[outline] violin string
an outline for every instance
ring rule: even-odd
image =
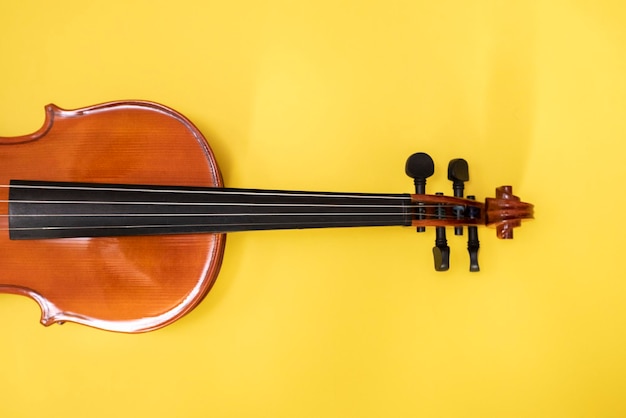
[[[330,197],[345,198],[376,198],[396,200],[406,199],[409,195],[394,195],[378,194],[370,195],[364,194],[334,193],[291,191],[257,190],[219,188],[185,189],[153,188],[146,186],[123,187],[123,185],[117,186],[79,186],[61,185],[57,186],[51,185],[24,185],[20,184],[8,185],[0,185],[0,188],[43,189],[44,190],[68,190],[91,191],[132,192],[161,193],[197,194],[226,195],[241,195],[264,196],[312,197],[319,197],[326,198]]]
[[[273,222],[231,222],[229,223],[203,223],[181,224],[174,225],[164,224],[112,225],[66,226],[21,227],[7,228],[0,228],[0,230],[28,231],[41,230],[82,230],[105,229],[140,229],[145,228],[149,229],[170,228],[190,228],[197,227],[202,228],[213,227],[220,228],[229,227],[272,226],[279,229],[284,224]],[[311,221],[306,223],[308,227],[313,225],[326,226],[330,226],[334,225],[341,226],[363,226],[359,221],[348,222],[344,221]],[[379,226],[401,226],[394,220],[387,223],[380,223]]]
[[[0,199],[0,203],[11,203],[40,205],[51,204],[74,205],[124,205],[135,206],[142,205],[146,206],[207,207],[227,207],[231,206],[240,207],[264,207],[269,208],[273,207],[280,208],[298,207],[307,208],[393,208],[400,209],[399,205],[369,204],[365,205],[343,204],[308,203],[278,203],[222,202],[156,202],[144,201],[140,202],[136,201],[88,201],[66,200],[16,200]],[[408,209],[445,209],[460,208],[465,209],[465,205],[445,204],[426,204],[418,202],[411,202],[411,204],[401,206]]]
[[[398,200],[405,200],[410,198],[411,194],[392,194],[366,193],[358,194],[330,192],[326,193],[320,192],[287,191],[269,190],[257,190],[219,188],[187,189],[175,189],[153,188],[138,186],[131,187],[115,186],[71,186],[61,185],[57,186],[49,185],[20,185],[22,184],[8,185],[0,185],[0,188],[10,188],[52,190],[106,191],[119,192],[173,193],[184,194],[190,194],[258,196],[312,197],[329,198],[379,199]],[[153,204],[162,202],[135,202],[138,204]],[[96,203],[118,203],[115,201],[109,202],[93,202]],[[58,203],[64,203],[70,201],[61,201]],[[121,202],[124,203],[136,203],[134,202]],[[6,202],[1,199],[0,202]],[[80,203],[89,203],[81,201]]]
[[[353,216],[357,215],[366,216],[398,216],[399,212],[364,212],[354,211],[350,212],[334,211],[324,212],[257,212],[240,212],[236,213],[228,212],[214,213],[206,212],[184,213],[153,213],[149,212],[141,213],[65,213],[7,214],[0,214],[0,217],[120,217],[126,216],[131,217],[149,217],[216,216],[291,216],[340,215]],[[231,206],[277,208],[287,208],[291,207],[310,208],[393,208],[400,209],[400,207],[392,205],[340,205],[318,204],[269,204],[247,203],[194,203],[188,206],[203,206],[207,207],[220,206]],[[160,205],[187,206],[182,203],[173,204],[161,202],[113,202],[61,201],[16,201],[0,200],[0,203],[43,204],[69,204],[73,205],[92,204],[110,205],[115,204],[123,205],[127,203],[131,205]],[[410,209],[453,209],[459,207],[458,205],[442,204],[412,204],[403,207]],[[423,212],[418,215],[426,217],[456,219],[456,216]]]
[[[167,193],[219,195],[244,196],[273,196],[327,198],[375,199],[405,200],[410,199],[410,194],[350,194],[289,191],[256,190],[215,188],[197,189],[188,189],[150,188],[151,186],[139,186],[125,187],[121,185],[110,186],[94,184],[95,185],[30,185],[24,184],[0,185],[1,188],[39,189],[44,190],[70,190],[93,191]],[[366,205],[350,204],[302,203],[260,203],[238,202],[183,202],[161,201],[125,201],[121,200],[99,201],[75,200],[0,200],[0,203],[13,203],[80,204],[135,205],[209,206],[234,206],[301,207],[397,207],[397,205],[370,204]],[[410,204],[402,206],[409,208],[440,208],[464,206],[450,203],[425,203],[411,200]]]
[[[263,216],[285,217],[306,216],[373,216],[380,217],[387,216],[396,218],[402,214],[396,213],[366,213],[356,212],[352,213],[340,212],[328,212],[324,213],[246,213],[226,214],[200,213],[184,214],[176,213],[156,214],[150,213],[128,214],[60,214],[16,214],[12,215],[6,214],[0,214],[0,218],[23,218],[27,217],[34,218],[43,218],[47,217],[52,218],[60,217],[67,218],[92,218],[96,217],[101,218],[134,217],[140,217],[153,218],[164,217],[224,217],[237,216],[241,217],[252,216],[258,217]],[[449,215],[440,215],[424,213],[420,215],[425,219],[458,219],[457,217]]]
[[[207,217],[238,217],[242,219],[248,216],[272,218],[284,216],[289,217],[318,216],[322,217],[331,216],[373,216],[383,223],[385,218],[391,218],[387,225],[398,225],[397,219],[400,214],[396,213],[324,212],[320,213],[296,213],[261,213],[213,214],[209,213],[189,214],[172,213],[166,214],[156,214],[152,213],[138,214],[109,213],[97,214],[18,214],[14,215],[2,214],[0,218],[21,217],[46,217],[53,218],[59,216],[67,218],[72,217],[80,218],[84,217],[101,219],[123,217],[149,218],[166,217],[196,217],[200,218]],[[210,222],[186,224],[142,224],[71,226],[48,226],[7,228],[22,231],[35,230],[77,230],[100,229],[132,229],[145,228],[152,229],[177,227],[198,227],[205,228],[210,227],[223,228],[228,227],[269,226],[280,227],[284,222],[231,222]],[[314,225],[327,226],[338,225],[342,226],[361,225],[359,220],[330,221],[326,220],[312,221],[308,219],[305,223],[310,226]],[[454,215],[439,215],[431,213],[419,213],[422,220],[459,220]]]
[[[418,202],[400,206],[396,205],[371,204],[365,205],[339,204],[307,203],[286,203],[282,204],[278,203],[234,202],[154,202],[144,201],[140,202],[136,201],[81,201],[59,200],[0,200],[0,203],[8,203],[25,204],[42,205],[53,204],[62,205],[66,204],[71,205],[103,205],[154,206],[199,207],[223,207],[227,206],[246,207],[266,207],[287,208],[291,207],[314,208],[394,208],[398,209],[402,207],[411,209],[448,208],[455,208],[459,207],[464,209],[466,205],[442,204],[424,204]]]
[[[83,230],[106,229],[148,229],[180,228],[192,228],[196,227],[201,228],[215,227],[218,228],[229,227],[272,226],[276,228],[283,226],[281,223],[267,222],[263,223],[255,222],[253,223],[229,223],[225,224],[221,223],[200,223],[176,225],[145,224],[141,225],[119,225],[111,226],[107,225],[85,226],[57,226],[35,227],[28,227],[0,228],[0,230],[7,231],[24,231],[47,230],[57,230],[61,231],[68,230]],[[307,225],[332,226],[332,225],[343,226],[362,226],[362,224],[356,221],[351,223],[336,221],[330,222],[323,221],[319,222],[307,222]],[[386,224],[380,224],[380,226],[399,226],[396,222],[391,221]]]

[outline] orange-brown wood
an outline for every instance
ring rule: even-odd
[[[42,311],[41,321],[45,326],[56,322],[71,321],[108,330],[126,332],[140,332],[155,329],[175,321],[198,304],[213,284],[221,263],[225,239],[224,234],[154,236],[150,237],[79,238],[29,241],[10,241],[7,229],[8,189],[0,186],[0,292],[26,295],[37,301]],[[186,118],[166,107],[148,102],[129,101],[112,103],[69,111],[50,105],[46,107],[45,125],[35,134],[11,138],[0,138],[0,185],[7,185],[11,179],[204,186],[222,186],[222,181],[216,161],[204,137]]]
[[[517,227],[521,226],[522,220],[531,219],[534,217],[534,206],[521,201],[518,196],[513,195],[512,190],[512,186],[501,186],[496,189],[496,198],[486,198],[485,209],[485,224],[496,226],[497,236],[502,239],[513,239],[513,229]]]

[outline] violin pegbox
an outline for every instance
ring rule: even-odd
[[[533,218],[534,206],[521,201],[519,197],[513,195],[511,186],[503,186],[496,188],[496,198],[487,198],[484,204],[476,201],[474,196],[463,197],[465,187],[464,183],[469,180],[469,168],[466,160],[458,158],[450,161],[448,167],[448,179],[452,182],[453,198],[442,193],[426,194],[426,179],[434,173],[434,164],[432,158],[427,154],[419,152],[412,155],[406,160],[405,173],[414,179],[415,187],[415,194],[411,196],[412,204],[412,225],[416,227],[418,232],[423,232],[429,226],[436,227],[436,237],[433,252],[435,271],[445,271],[449,269],[450,248],[447,243],[446,226],[454,227],[455,235],[463,235],[463,227],[468,227],[468,236],[467,247],[469,255],[471,272],[479,272],[478,254],[480,243],[478,237],[478,225],[496,226],[497,237],[503,239],[513,239],[513,228],[521,226],[522,220]]]

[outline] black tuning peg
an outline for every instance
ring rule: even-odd
[[[414,179],[416,194],[425,194],[426,179],[434,174],[434,163],[432,159],[428,154],[421,152],[410,155],[406,162],[405,171],[408,176]]]
[[[437,271],[447,271],[449,268],[450,248],[447,244],[446,232],[445,227],[436,227],[436,232],[435,247],[433,247],[433,253],[435,269]],[[445,219],[445,211],[442,205],[438,205],[436,212],[437,219]],[[441,196],[444,194],[442,193],[436,193],[436,195]]]
[[[405,171],[408,176],[414,179],[415,189],[416,194],[426,194],[426,179],[434,174],[434,163],[432,159],[428,154],[421,152],[410,155],[406,162]],[[424,209],[417,208],[416,219],[424,219]],[[417,232],[425,232],[425,227],[417,227]]]
[[[463,159],[454,159],[449,162],[448,169],[448,179],[453,182],[453,193],[455,197],[463,197],[464,193],[464,182],[469,181],[469,170],[467,161]],[[463,207],[453,209],[457,219],[461,219],[463,216]],[[463,235],[463,227],[461,226],[454,227],[455,235]]]
[[[478,252],[480,247],[480,243],[478,237],[478,230],[477,226],[468,226],[468,249],[470,260],[470,272],[476,272],[480,271],[478,260]],[[475,200],[475,196],[467,196],[468,199]]]
[[[469,181],[469,173],[468,164],[466,160],[462,159],[454,159],[449,162],[448,169],[448,179],[453,182],[453,189],[455,197],[463,197],[464,187],[464,182]]]

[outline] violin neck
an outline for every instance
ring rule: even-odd
[[[200,233],[220,233],[237,231],[369,226],[407,226],[412,224],[411,196],[407,194],[379,194],[308,192],[248,189],[161,186],[50,182],[13,180],[9,192],[9,231],[11,239],[36,239]]]

